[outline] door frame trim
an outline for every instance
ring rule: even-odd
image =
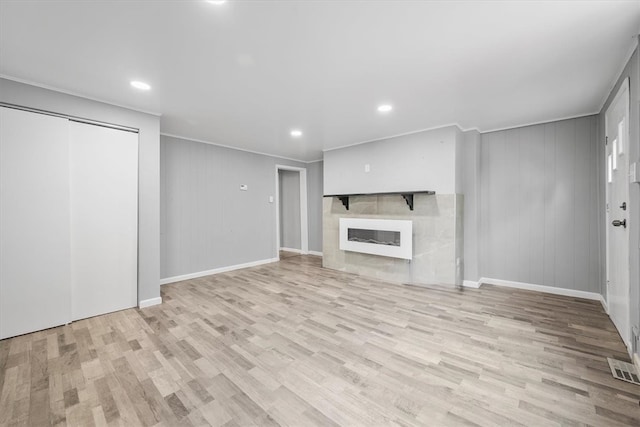
[[[0,102],[0,106],[3,107],[45,115],[67,119],[71,121],[99,126],[114,129],[135,133],[139,133],[139,129],[106,122],[93,120],[71,115],[59,113],[51,111],[33,108],[20,105],[3,102]]]
[[[301,254],[309,254],[308,243],[308,226],[307,203],[307,169],[305,168],[276,164],[275,167],[275,185],[276,235],[276,258],[279,259],[280,243],[280,205],[279,182],[279,174],[280,170],[299,172],[299,180],[300,186],[300,202]]]

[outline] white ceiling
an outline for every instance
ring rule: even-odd
[[[634,43],[633,37],[640,31],[640,1],[495,2],[477,1],[230,1],[219,7],[204,1],[0,1],[0,74],[133,108],[161,113],[161,132],[307,161],[322,158],[322,150],[455,123],[464,129],[492,130],[598,112]],[[129,80],[144,80],[153,86],[147,94],[129,87]],[[394,110],[384,116],[375,110],[380,103],[392,103]],[[288,134],[293,127],[305,133],[297,140]]]

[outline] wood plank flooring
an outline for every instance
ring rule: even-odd
[[[489,286],[478,289],[423,288],[382,282],[321,268],[318,256],[294,256],[277,263],[162,286],[163,305],[140,310],[132,309],[80,321],[61,327],[0,341],[0,425],[104,425],[325,426],[568,425],[618,426],[640,424],[640,387],[611,378],[606,356],[628,360],[621,340],[598,302]]]

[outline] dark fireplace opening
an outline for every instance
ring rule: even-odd
[[[352,228],[348,228],[348,241],[367,243],[400,247],[401,245],[401,233],[398,231],[376,230]]]

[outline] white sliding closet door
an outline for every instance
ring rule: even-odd
[[[70,322],[70,282],[69,165],[68,120],[60,118],[0,107],[0,339],[61,325]]]
[[[72,319],[76,320],[136,306],[137,299],[138,145],[138,134],[130,132],[76,122],[70,122],[70,188],[71,210],[71,259]]]

